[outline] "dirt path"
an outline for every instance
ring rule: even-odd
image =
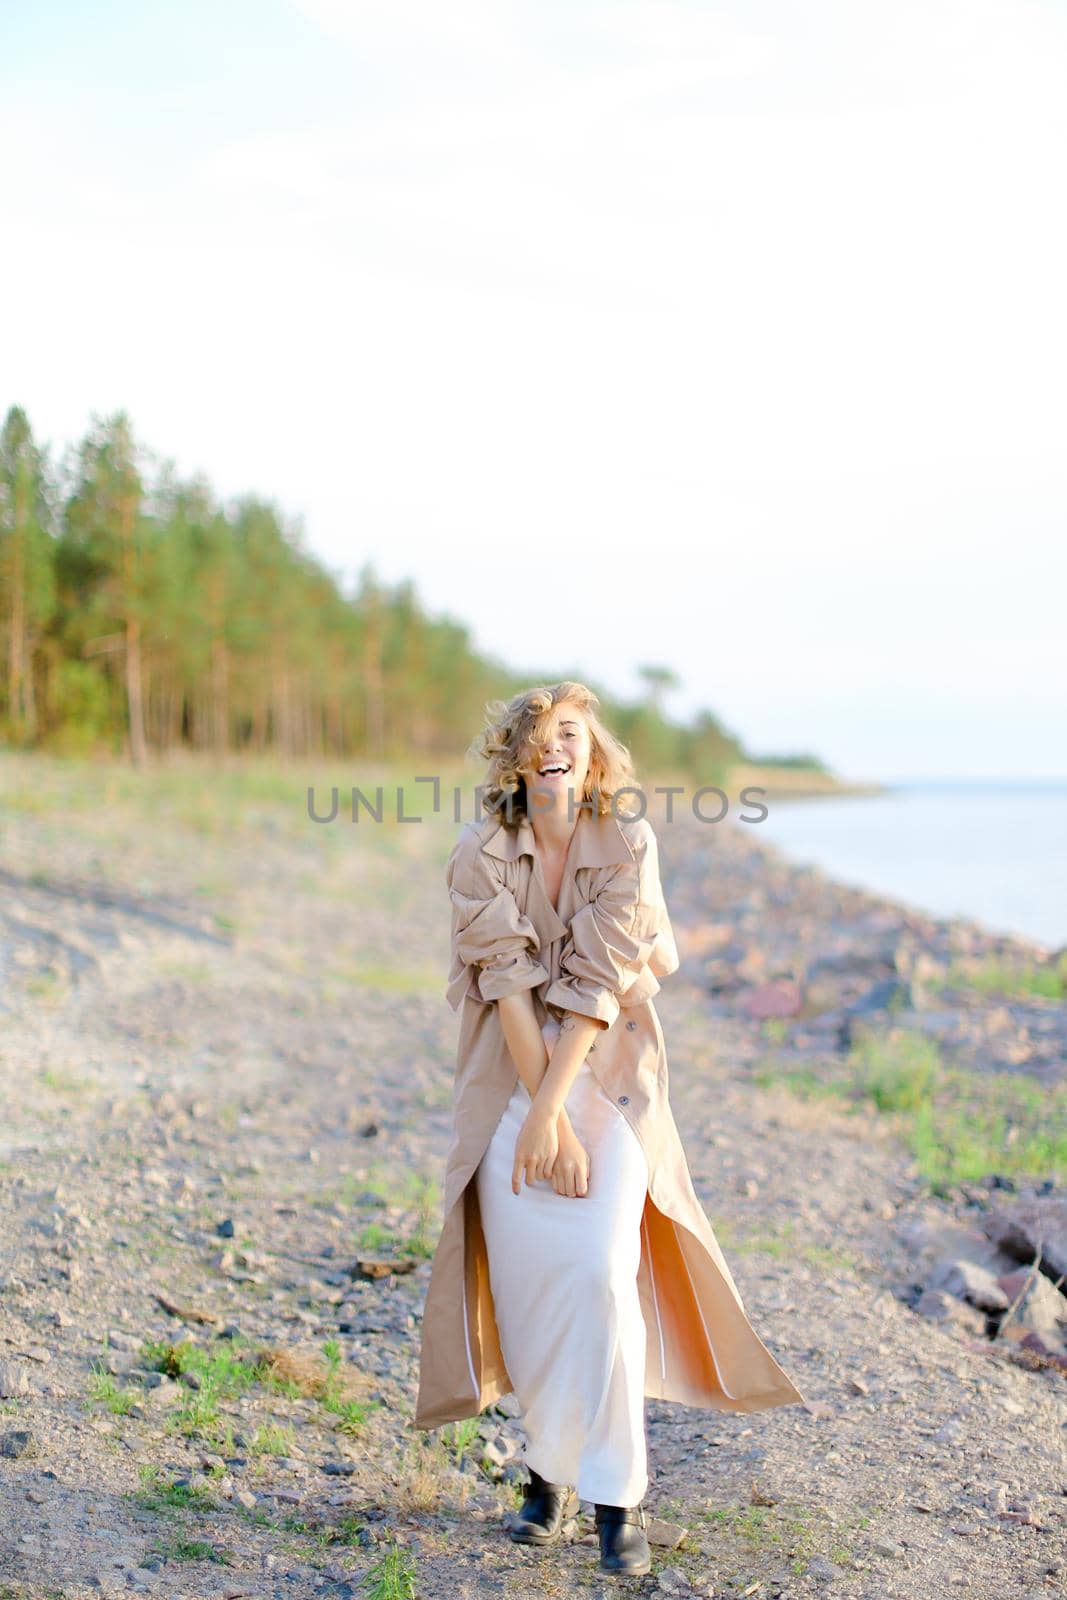
[[[418,1339],[447,1141],[455,1022],[442,997],[448,927],[440,872],[453,827],[313,827],[289,793],[210,812],[189,785],[161,785],[151,812],[130,788],[91,774],[64,805],[62,771],[4,755],[0,775],[8,790],[0,868],[0,1595],[310,1596],[403,1594],[407,1567],[420,1597],[597,1595],[617,1586],[598,1575],[590,1521],[557,1552],[528,1552],[508,1540],[500,1518],[517,1501],[514,1428],[506,1409],[428,1440],[412,1428]],[[672,1103],[697,1186],[736,1275],[752,1321],[809,1398],[809,1404],[740,1418],[648,1401],[652,1514],[687,1533],[678,1546],[655,1545],[653,1574],[623,1584],[647,1594],[1049,1597],[1067,1584],[1067,1379],[1053,1368],[1024,1369],[962,1317],[937,1324],[910,1308],[934,1242],[978,1232],[974,1204],[931,1197],[887,1122],[753,1081],[777,1046],[702,983],[691,959],[657,1001],[669,1051]],[[665,890],[680,934],[711,914],[708,885],[751,870],[752,839],[722,829],[661,832]],[[352,1273],[355,1260],[387,1255],[415,1268],[376,1279]]]

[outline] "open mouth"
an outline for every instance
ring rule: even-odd
[[[539,775],[543,776],[560,775],[567,774],[570,770],[569,766],[562,763],[549,763],[541,769]]]

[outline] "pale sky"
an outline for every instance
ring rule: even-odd
[[[1067,207],[1067,6],[1055,3],[924,0],[686,3],[681,0],[379,0],[227,0],[77,5],[47,0],[0,20],[0,139],[5,155],[1,280],[6,311],[1,407],[18,402],[56,452],[83,433],[91,413],[126,407],[143,442],[227,495],[255,490],[302,519],[309,546],[346,579],[369,559],[389,581],[411,576],[426,607],[467,621],[478,645],[542,677],[576,670],[630,696],[642,662],[671,665],[683,681],[668,707],[679,716],[708,705],[757,752],[814,750],[848,778],[1067,777],[1067,528]]]

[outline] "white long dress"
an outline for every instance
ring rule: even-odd
[[[618,1506],[638,1506],[648,1489],[644,1386],[647,1333],[639,1299],[640,1227],[649,1178],[648,1160],[633,1128],[599,1085],[586,1058],[564,1101],[573,1127],[590,1157],[588,1191],[582,1198],[557,1194],[549,1179],[522,1183],[517,1196],[511,1186],[516,1140],[532,1101],[519,1079],[475,1174],[501,1349],[522,1411],[525,1462],[550,1482],[575,1486],[580,1500]]]

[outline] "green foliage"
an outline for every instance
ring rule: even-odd
[[[152,1548],[152,1552],[168,1562],[187,1562],[206,1561],[221,1565],[232,1565],[232,1557],[227,1551],[205,1540],[189,1538],[182,1535],[176,1535],[165,1541],[157,1542]]]
[[[371,1541],[364,1522],[353,1513],[340,1515],[337,1521],[331,1522],[319,1515],[286,1514],[275,1523],[261,1516],[252,1519],[277,1530],[299,1535],[311,1541],[321,1549],[328,1550],[336,1546],[362,1546]]]
[[[284,1456],[289,1454],[295,1446],[295,1433],[292,1425],[269,1423],[258,1426],[252,1437],[249,1446],[250,1453],[256,1455],[269,1455]]]
[[[40,728],[35,663],[47,655],[47,630],[56,610],[56,580],[51,533],[54,517],[51,495],[50,469],[46,453],[35,445],[27,416],[20,407],[11,407],[0,431],[0,633],[4,638],[6,662],[6,697],[0,698],[0,727],[14,743],[28,743],[35,739]]]
[[[156,1464],[148,1463],[138,1468],[139,1488],[129,1497],[143,1509],[165,1512],[188,1510],[202,1511],[218,1509],[219,1501],[207,1485],[177,1482],[169,1478]]]
[[[788,1558],[794,1574],[802,1575],[813,1557],[822,1554],[841,1566],[849,1566],[854,1558],[852,1550],[839,1541],[837,1521],[821,1506],[785,1502],[769,1506],[747,1503],[710,1507],[688,1514],[712,1526],[720,1537],[723,1568],[734,1582],[743,1587],[749,1569],[735,1566],[743,1551],[771,1558]],[[844,1516],[845,1533],[861,1532],[872,1521],[869,1513],[858,1508]]]
[[[226,1454],[233,1454],[233,1425],[224,1420],[220,1410],[220,1401],[245,1393],[253,1384],[259,1384],[270,1393],[281,1387],[267,1366],[256,1358],[248,1341],[237,1339],[206,1347],[186,1338],[177,1344],[166,1341],[145,1341],[141,1348],[141,1361],[145,1369],[159,1371],[174,1379],[180,1379],[183,1373],[194,1375],[199,1386],[182,1390],[181,1397],[168,1415],[165,1426],[169,1433],[203,1440]],[[284,1391],[299,1393],[293,1384],[285,1384]]]
[[[1062,954],[1056,962],[1043,965],[1011,964],[990,958],[977,962],[954,961],[944,974],[928,980],[931,990],[960,989],[976,991],[987,996],[994,995],[1009,999],[1024,999],[1036,996],[1058,1001],[1067,997],[1067,954]]]
[[[142,1397],[137,1390],[123,1387],[119,1385],[114,1375],[109,1373],[101,1362],[93,1362],[90,1369],[89,1394],[91,1400],[103,1402],[111,1413],[117,1415],[128,1415]]]
[[[436,994],[441,988],[441,971],[429,967],[421,968],[404,967],[393,964],[363,962],[346,967],[332,967],[328,976],[341,980],[347,985],[363,987],[394,994]]]
[[[914,1111],[927,1104],[941,1069],[939,1050],[935,1042],[918,1033],[905,1033],[898,1035],[865,1035],[852,1049],[848,1064],[853,1073],[856,1095],[872,1100],[880,1111]]]
[[[809,1068],[785,1071],[769,1063],[753,1076],[761,1087],[781,1083],[803,1099],[836,1098],[844,1109],[866,1105],[895,1118],[916,1162],[920,1174],[934,1193],[947,1194],[954,1185],[994,1173],[1025,1180],[1063,1182],[1067,1174],[1067,1085],[1043,1085],[1022,1073],[973,1071],[945,1064],[935,1043],[905,1028],[894,1027],[859,1039],[843,1067],[818,1073]]]
[[[0,671],[0,738],[72,755],[128,746],[137,759],[149,750],[195,749],[386,761],[463,751],[482,722],[486,701],[574,674],[564,669],[515,671],[476,651],[464,624],[426,613],[409,578],[387,586],[367,563],[351,591],[306,548],[301,525],[270,501],[248,494],[224,507],[203,478],[179,479],[170,463],[155,466],[124,411],[93,417],[62,475],[35,444],[25,412],[12,406],[0,432],[0,633],[9,643]],[[706,708],[684,726],[667,717],[663,701],[679,681],[667,666],[640,666],[647,692],[639,702],[621,702],[592,681],[605,720],[628,745],[643,784],[678,773],[702,783],[721,783],[730,765],[745,759],[742,743]],[[425,808],[426,787],[408,783],[407,815]],[[213,797],[202,818],[206,829],[221,825]]]
[[[186,1392],[167,1418],[166,1432],[190,1438],[213,1439],[216,1431],[221,1425],[217,1394],[211,1387]]]
[[[457,1461],[471,1450],[479,1436],[480,1417],[476,1416],[458,1420],[447,1425],[442,1431],[441,1438],[445,1448],[451,1451]]]
[[[404,1547],[394,1545],[367,1573],[364,1581],[367,1600],[414,1600],[415,1595],[416,1569],[414,1558]]]
[[[170,1378],[180,1378],[183,1373],[193,1373],[200,1381],[202,1391],[209,1390],[219,1397],[230,1398],[243,1393],[265,1377],[266,1367],[251,1358],[249,1343],[241,1340],[227,1340],[206,1348],[187,1338],[176,1345],[167,1341],[145,1341],[140,1349],[144,1370],[164,1372]]]
[[[371,1414],[382,1406],[380,1401],[361,1401],[345,1397],[342,1372],[343,1350],[339,1340],[331,1339],[323,1343],[323,1354],[329,1367],[320,1401],[324,1409],[339,1418],[336,1431],[354,1437],[362,1433]]]

